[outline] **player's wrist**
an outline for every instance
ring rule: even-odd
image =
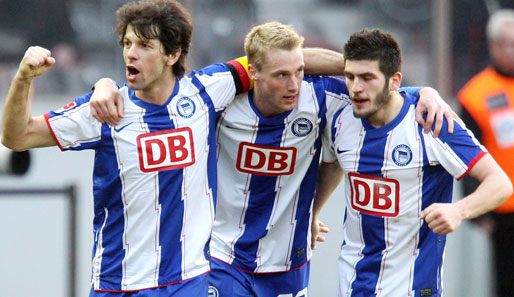
[[[471,218],[471,215],[467,207],[461,202],[465,200],[461,200],[457,202],[456,201],[455,205],[458,214],[461,221],[463,221]]]
[[[13,82],[18,83],[31,83],[34,77],[30,75],[23,71],[17,71],[13,79]]]

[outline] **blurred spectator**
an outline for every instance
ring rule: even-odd
[[[471,79],[459,92],[457,96],[463,108],[462,118],[467,126],[486,147],[502,168],[510,177],[514,183],[514,163],[512,159],[514,155],[514,9],[504,9],[498,11],[491,16],[487,24],[486,33],[491,60],[490,65]],[[514,195],[502,205],[489,215],[477,220],[479,224],[491,233],[493,242],[498,297],[513,296],[514,288]],[[476,188],[476,183],[464,178],[464,191],[467,195]]]
[[[0,5],[2,8],[0,11],[0,34],[13,41],[15,46],[3,40],[0,46],[0,62],[6,62],[14,60],[19,61],[21,53],[30,45],[38,45],[49,48],[59,43],[75,44],[75,33],[71,25],[68,6],[71,1],[63,0],[0,0]]]

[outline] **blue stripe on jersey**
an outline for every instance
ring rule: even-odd
[[[362,224],[362,234],[365,246],[361,253],[365,256],[357,264],[356,269],[357,273],[355,281],[352,284],[352,296],[375,296],[375,290],[380,273],[382,258],[382,251],[386,249],[385,240],[385,225],[383,217],[360,213]],[[383,163],[387,137],[373,137],[373,133],[366,133],[360,153],[359,165],[357,171],[364,172],[369,175],[382,177],[381,170]]]
[[[258,264],[255,261],[258,248],[258,242],[254,239],[264,237],[267,233],[267,227],[273,208],[276,193],[275,188],[276,188],[277,176],[258,175],[252,174],[249,187],[250,194],[248,200],[248,204],[244,219],[245,229],[243,234],[238,240],[234,246],[235,257],[234,262],[242,261],[243,263],[234,264],[239,267],[247,267],[254,270]],[[284,118],[291,112],[287,112],[278,116],[268,118],[260,116],[257,135],[254,143],[259,145],[281,147],[281,141],[284,128],[285,130]],[[252,93],[250,92],[247,96],[251,106],[258,115],[260,114],[253,104],[252,99]]]
[[[471,137],[467,130],[466,130],[456,121],[454,121],[454,131],[452,134],[448,133],[448,124],[446,119],[444,119],[439,138],[444,143],[450,147],[453,147],[458,145],[459,149],[454,149],[455,154],[466,164],[470,164],[470,162],[482,152],[481,148],[473,143],[473,141],[470,141]],[[432,129],[435,127],[433,125]]]
[[[414,268],[414,276],[412,289],[415,291],[415,297],[421,297],[421,291],[426,292],[430,289],[434,296],[440,296],[442,292],[441,270],[443,262],[443,253],[447,236],[436,234],[430,230],[425,221],[419,230],[418,247],[418,255],[415,261]],[[434,203],[442,202],[447,203],[451,202],[452,197],[453,177],[440,165],[434,166],[430,166],[425,147],[424,139],[422,135],[422,127],[418,126],[418,134],[421,140],[423,149],[423,169],[422,192],[422,210]]]
[[[308,260],[307,255],[307,237],[310,226],[310,208],[312,203],[318,177],[319,161],[321,149],[320,148],[320,137],[316,141],[316,153],[302,181],[300,188],[296,214],[295,218],[296,224],[294,239],[290,261],[291,259],[291,269],[296,268],[304,264]]]
[[[100,288],[107,288],[116,290],[120,290],[120,286],[122,278],[122,262],[125,256],[124,252],[123,239],[125,221],[124,216],[124,205],[122,199],[120,174],[110,127],[103,123],[101,132],[102,138],[102,147],[95,150],[95,160],[93,176],[94,209],[95,213],[93,224],[93,228],[95,235],[95,240],[93,252],[93,256],[95,255],[98,242],[98,236],[100,231],[106,236],[102,236],[102,246],[104,250],[102,253]],[[108,213],[104,210],[107,209]]]
[[[183,227],[183,219],[175,219],[171,220],[170,218],[183,218],[184,214],[184,203],[182,196],[183,168],[177,168],[179,169],[163,170],[158,171],[159,193],[169,193],[175,195],[171,197],[163,195],[159,195],[159,202],[161,210],[160,217],[160,226],[159,243],[161,250],[161,254],[158,285],[163,285],[175,280],[166,279],[165,276],[174,275],[181,275],[181,262],[182,256],[178,256],[182,251],[182,241],[181,234]],[[167,106],[170,101],[177,93],[179,89],[179,82],[177,80],[172,94],[165,105],[157,105],[142,101],[134,97],[134,91],[130,89],[130,95],[133,102],[145,108],[145,112],[143,118],[144,123],[148,126],[149,132],[153,132],[167,130],[176,128],[170,116],[169,111]],[[161,232],[168,229],[167,233]],[[149,200],[154,197],[148,197]]]
[[[209,150],[207,168],[209,187],[212,191],[213,195],[213,202],[216,206],[217,188],[217,170],[216,153],[217,149],[216,136],[215,129],[216,131],[216,122],[220,115],[222,111],[216,112],[210,96],[206,91],[203,85],[195,75],[192,80],[192,84],[199,89],[199,94],[203,101],[209,111],[209,127],[208,140]]]
[[[217,165],[216,154],[217,150],[216,133],[215,134],[217,120],[222,111],[216,112],[213,104],[209,94],[206,92],[205,87],[199,80],[197,76],[193,76],[191,83],[199,90],[199,94],[203,101],[209,111],[209,125],[208,142],[209,148],[207,164],[207,168],[208,184],[210,189],[212,189],[212,194],[213,204],[215,207],[217,200]],[[205,247],[205,252],[207,253],[209,246],[209,240]]]
[[[316,152],[304,177],[300,186],[299,199],[295,218],[296,224],[294,239],[290,260],[291,260],[291,269],[301,266],[308,260],[307,255],[307,237],[309,229],[310,208],[312,203],[315,191],[317,178],[318,178],[319,161],[321,149],[321,138],[318,136],[314,144],[314,148]],[[303,79],[308,82],[312,82],[316,96],[318,108],[319,108],[318,117],[320,120],[319,133],[324,130],[327,123],[326,114],[327,110],[326,99],[327,82],[332,80],[320,77],[311,77],[307,76]]]

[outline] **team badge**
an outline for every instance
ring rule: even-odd
[[[410,148],[406,145],[404,144],[400,144],[395,147],[392,152],[392,157],[395,164],[399,166],[405,166],[411,162],[412,158],[412,152]]]
[[[313,124],[312,123],[309,119],[301,117],[295,120],[294,121],[291,129],[293,134],[298,137],[303,137],[307,135],[311,132],[313,128]]]
[[[177,102],[176,108],[179,115],[184,118],[188,118],[192,117],[196,110],[196,107],[194,103],[190,98],[186,97],[181,97]]]
[[[219,297],[219,293],[216,287],[215,287],[211,285],[210,285],[208,289],[208,297]]]

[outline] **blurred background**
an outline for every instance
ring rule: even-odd
[[[293,25],[305,38],[305,46],[320,46],[340,51],[350,34],[363,28],[381,28],[393,34],[402,46],[404,86],[434,86],[456,110],[455,94],[470,78],[488,64],[488,54],[485,39],[485,26],[489,14],[502,7],[514,8],[513,0],[194,0],[181,0],[190,11],[194,21],[194,37],[189,62],[191,68],[198,69],[213,62],[222,62],[244,55],[243,38],[252,26],[267,21],[276,20]],[[12,175],[12,169],[0,169],[0,297],[46,296],[88,296],[91,265],[93,203],[91,177],[94,152],[61,152],[55,147],[30,151],[30,166],[18,175]],[[35,80],[33,114],[40,114],[63,106],[79,95],[88,92],[99,77],[110,77],[122,84],[125,80],[121,48],[113,31],[115,24],[114,11],[128,1],[110,0],[0,0],[0,99],[2,106],[19,62],[28,46],[39,45],[50,49],[57,62],[51,71]],[[449,236],[445,260],[444,280],[445,296],[493,297],[494,280],[491,276],[490,249],[487,233],[466,221],[457,231]],[[331,229],[326,242],[319,244],[312,261],[310,297],[337,296],[337,257],[342,238],[342,223],[344,208],[342,189],[338,188],[322,212],[322,219]],[[456,182],[455,199],[461,196],[460,184]]]

